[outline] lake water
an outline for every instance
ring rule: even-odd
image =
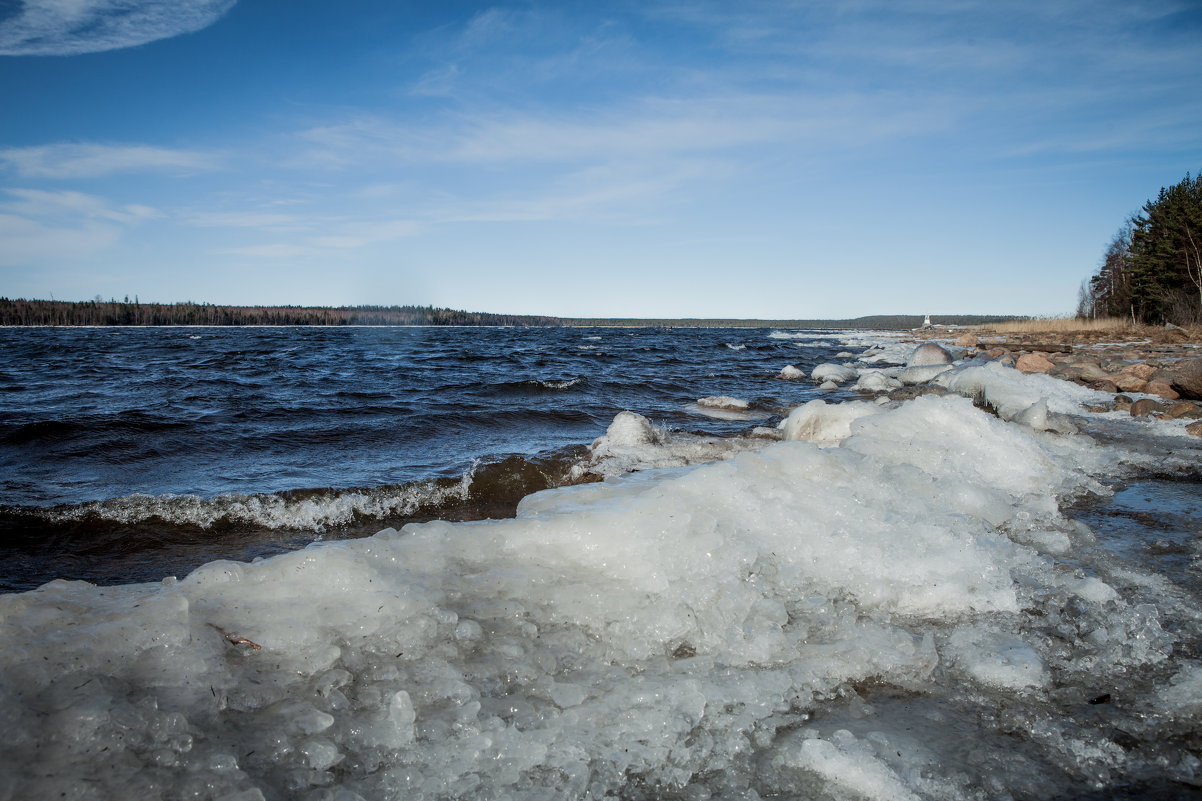
[[[852,379],[900,383],[911,346],[890,333],[718,329],[0,329],[0,531],[3,535],[0,606],[0,798],[365,799],[1069,799],[1202,797],[1202,504],[1197,443],[1177,424],[1085,410],[1100,397],[1070,383],[965,361],[932,380],[944,393],[902,402],[851,390]],[[843,388],[819,390],[809,373],[830,362],[848,367]],[[778,379],[788,364],[806,377]]]

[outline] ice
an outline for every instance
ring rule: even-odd
[[[812,772],[830,784],[872,801],[921,801],[922,797],[911,790],[885,762],[877,757],[869,746],[860,742],[848,731],[841,730],[830,740],[815,738],[803,739],[793,747],[783,751],[777,758],[778,763]]]
[[[769,415],[765,412],[752,409],[749,401],[727,396],[710,396],[698,399],[695,403],[687,405],[685,409],[692,413],[717,419],[750,421],[766,419]]]
[[[982,411],[973,398],[1022,412],[1043,403],[1049,415],[1079,413],[1086,391],[970,364],[935,377],[968,396],[925,396],[900,404],[810,402],[787,415],[778,442],[765,437],[708,438],[668,430],[633,412],[621,412],[592,446],[580,469],[604,480],[537,493],[521,501],[514,519],[416,524],[250,563],[215,561],[176,581],[106,588],[64,580],[0,599],[0,708],[8,727],[0,748],[0,798],[586,798],[590,797],[968,799],[1064,795],[1143,763],[1176,780],[1191,781],[1200,767],[1178,743],[1195,736],[1202,668],[1178,657],[1178,638],[1195,637],[1190,596],[1106,556],[1088,530],[1063,516],[1061,507],[1116,471],[1116,455],[1081,434],[1053,434]],[[1081,709],[1101,688],[1123,699],[1095,729]],[[1177,740],[1160,744],[1146,710],[1171,723]],[[1121,724],[1139,744],[1127,750],[1108,739]],[[744,408],[734,399],[713,396],[697,406]]]
[[[1049,672],[1035,649],[1021,639],[980,627],[966,626],[958,628],[951,636],[944,653],[974,680],[996,688],[1014,691],[1046,687],[1050,679]]]
[[[953,356],[945,347],[933,342],[928,342],[916,347],[906,361],[906,367],[936,365],[949,363],[953,361]]]
[[[780,378],[788,380],[797,380],[805,377],[805,373],[794,365],[792,364],[788,364],[783,368],[778,376]]]
[[[834,445],[850,435],[852,421],[864,416],[882,412],[879,407],[863,402],[853,402],[838,404],[828,404],[822,400],[814,400],[792,410],[779,426],[785,439],[795,441],[803,440],[814,442],[820,445]]]
[[[823,363],[814,368],[811,373],[811,378],[820,383],[829,381],[838,384],[854,380],[858,376],[858,372],[855,368],[831,363]]]

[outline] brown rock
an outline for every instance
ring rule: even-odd
[[[1178,393],[1174,391],[1171,385],[1167,382],[1159,380],[1151,380],[1146,385],[1144,391],[1149,394],[1153,394],[1168,400],[1175,400],[1180,397]]]
[[[964,334],[955,340],[954,344],[959,347],[966,348],[976,348],[979,344],[979,338],[972,334]]]
[[[1202,438],[1202,420],[1199,421],[1186,426],[1186,432],[1196,437]]]
[[[1103,379],[1099,380],[1095,380],[1087,386],[1092,389],[1113,394],[1119,392],[1117,385],[1112,381],[1108,379]]]
[[[1171,372],[1172,378],[1171,383],[1174,390],[1183,398],[1198,400],[1202,400],[1202,359],[1198,358],[1184,360],[1178,363]]]
[[[1147,363],[1139,362],[1131,365],[1124,368],[1121,374],[1129,374],[1137,377],[1142,380],[1146,381],[1156,374],[1157,369]]]
[[[1171,419],[1190,418],[1198,419],[1202,417],[1202,407],[1190,402],[1180,402],[1170,407],[1167,412],[1167,416]]]
[[[1133,416],[1149,416],[1155,413],[1166,411],[1166,407],[1162,404],[1149,398],[1144,398],[1134,402],[1131,406],[1130,413]]]
[[[1046,357],[1039,353],[1024,353],[1018,359],[1015,366],[1020,372],[1027,373],[1046,373],[1054,367],[1054,364]]]
[[[1133,375],[1125,373],[1121,373],[1114,376],[1114,382],[1119,389],[1124,392],[1143,392],[1147,382]]]

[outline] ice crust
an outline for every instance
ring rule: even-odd
[[[1096,480],[1114,469],[1114,456],[1083,436],[1052,434],[981,411],[972,398],[1021,413],[1042,402],[1051,414],[1068,414],[1086,393],[988,367],[966,367],[947,375],[946,386],[967,396],[924,397],[887,409],[875,404],[810,402],[782,422],[779,442],[761,436],[720,440],[669,432],[634,412],[619,413],[582,467],[606,479],[525,498],[513,520],[411,525],[250,563],[213,562],[177,581],[107,588],[58,580],[29,593],[0,596],[0,708],[9,730],[0,747],[0,799],[53,798],[375,799],[644,797],[757,798],[764,792],[790,797],[974,799],[1044,791],[1017,754],[980,752],[1004,782],[994,794],[963,772],[941,772],[941,759],[963,747],[959,737],[932,735],[924,745],[860,708],[844,728],[802,727],[816,710],[864,703],[855,688],[880,683],[912,693],[1040,710],[1055,682],[1097,682],[1099,676],[1158,668],[1173,651],[1154,605],[1124,600],[1138,576],[1065,572],[1053,557],[1090,547],[1091,534],[1060,515],[1058,501],[1102,489]],[[1036,710],[1023,718],[1042,760],[1073,780],[1099,782],[1126,757],[1114,743],[1086,742]],[[1197,713],[1202,670],[1190,663],[1155,698],[1159,715],[1178,724]],[[1169,772],[1188,781],[1198,769],[1184,758]]]

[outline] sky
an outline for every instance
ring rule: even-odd
[[[504,3],[377,0],[0,0],[0,297],[70,300],[105,298],[249,305],[430,305],[475,311],[593,317],[837,318],[884,314],[1068,314],[1116,230],[1160,189],[1202,169],[1202,5],[1194,0],[743,0],[656,0]]]

